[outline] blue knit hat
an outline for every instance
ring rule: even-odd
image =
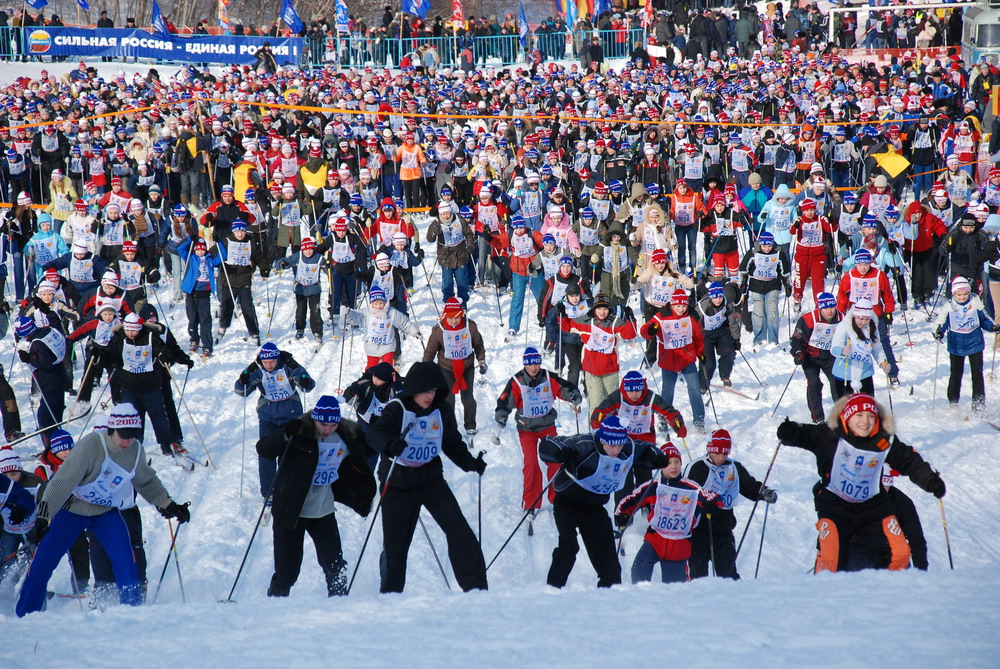
[[[837,304],[836,298],[832,293],[824,292],[817,296],[817,306],[819,309],[836,308]]]
[[[386,298],[385,293],[382,289],[376,286],[371,288],[369,292],[369,303],[373,302],[378,301],[386,302]]]
[[[259,352],[259,358],[262,360],[278,359],[280,356],[280,352],[277,346],[272,342],[266,342],[261,348]]]
[[[49,450],[54,454],[63,451],[72,449],[74,445],[74,441],[69,432],[59,429],[52,432],[49,439]]]
[[[763,246],[764,245],[769,245],[773,246],[775,241],[772,233],[765,231],[760,233],[758,237],[758,243]]]
[[[328,395],[323,395],[318,400],[310,415],[313,420],[322,423],[333,424],[341,422],[341,414],[339,402],[334,396]]]
[[[646,381],[639,372],[634,370],[626,373],[622,380],[622,388],[626,391],[633,392],[637,391],[639,392],[644,391],[647,387]]]
[[[245,221],[237,219],[232,224],[231,229],[234,231],[247,231],[247,225]]]
[[[619,419],[616,415],[612,415],[605,418],[601,423],[596,433],[596,437],[601,443],[612,446],[623,446],[627,443],[629,439],[627,431],[622,425]]]
[[[15,332],[18,338],[25,338],[34,332],[37,328],[36,324],[33,318],[26,316],[22,316],[16,321]]]
[[[542,357],[538,350],[534,347],[527,347],[523,354],[523,365],[527,366],[542,363]]]
[[[718,282],[711,282],[708,287],[708,296],[711,298],[719,298],[724,297],[724,288],[722,284]]]
[[[872,254],[866,249],[862,248],[855,251],[854,258],[855,264],[872,264]]]

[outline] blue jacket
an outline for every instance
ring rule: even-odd
[[[298,364],[289,353],[283,351],[274,372],[282,370],[286,373],[288,382],[293,391],[290,397],[283,400],[271,401],[265,395],[263,384],[263,372],[259,357],[245,369],[234,385],[234,392],[242,397],[247,397],[256,392],[260,393],[256,407],[259,419],[276,425],[282,425],[302,414],[303,410],[300,394],[298,388],[308,392],[315,388],[315,382],[309,375],[306,369]],[[247,383],[242,383],[243,374],[247,375]]]
[[[181,283],[181,290],[189,294],[193,292],[197,281],[199,265],[199,259],[195,251],[188,251],[192,243],[192,239],[187,239],[178,246],[178,254],[183,262],[187,259],[184,276]],[[223,260],[215,247],[203,256],[209,267],[208,273],[210,292],[216,293],[216,279],[214,270]]]
[[[994,322],[985,312],[979,297],[972,295],[968,302],[960,304],[954,296],[948,304],[948,308],[942,311],[936,320],[936,331],[943,334],[947,331],[947,348],[949,355],[968,356],[983,351],[985,347],[984,331],[992,331],[994,327]],[[977,327],[969,333],[956,332],[952,328],[952,310],[961,307],[965,307],[976,311],[977,321]]]
[[[320,294],[321,290],[321,285],[320,276],[328,264],[327,259],[323,255],[318,252],[314,252],[311,258],[306,258],[300,251],[280,259],[275,265],[276,270],[281,270],[290,267],[292,268],[296,278],[294,289],[294,295],[307,296]],[[303,265],[319,264],[319,274],[315,283],[307,285],[299,282],[298,279],[300,259]],[[399,282],[400,287],[403,282]]]
[[[0,494],[4,499],[4,503],[0,512],[3,517],[3,521],[0,525],[0,529],[5,529],[9,524],[9,513],[15,506],[24,509],[26,519],[30,518],[36,509],[36,503],[31,493],[18,483],[13,481],[5,476],[0,476]]]

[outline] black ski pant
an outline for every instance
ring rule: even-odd
[[[267,594],[273,597],[286,597],[299,576],[303,557],[303,547],[304,537],[307,532],[314,543],[318,563],[324,573],[329,597],[347,595],[346,562],[343,557],[341,539],[335,514],[331,513],[325,516],[317,518],[298,518],[294,526],[289,528],[280,523],[275,523],[273,527],[273,541],[274,571]]]
[[[937,287],[937,280],[939,271],[940,255],[933,248],[926,251],[912,253],[912,275],[911,292],[915,301],[922,302],[932,300]]]
[[[449,559],[458,585],[465,591],[476,589],[486,590],[488,586],[485,561],[475,534],[469,525],[442,474],[413,488],[395,488],[390,480],[382,501],[382,520],[384,547],[380,593],[403,592],[406,577],[407,555],[422,508],[426,508],[446,536]]]
[[[547,584],[559,588],[565,585],[572,570],[580,547],[577,537],[578,530],[592,565],[598,575],[598,587],[609,587],[621,583],[621,568],[616,551],[611,519],[603,506],[576,503],[563,500],[557,495],[553,507],[553,514],[558,534],[558,543],[552,554],[552,561],[547,577]]]
[[[983,370],[983,350],[967,356],[949,354],[950,362],[950,374],[947,392],[948,401],[954,405],[959,402],[965,365],[965,357],[969,358],[970,373],[972,381],[972,399],[973,409],[985,408],[985,388]]]
[[[579,382],[581,370],[582,354],[582,343],[566,344],[568,343],[556,342],[557,366],[557,373],[561,375],[564,364],[567,365],[567,373],[565,378],[574,385],[579,386]]]
[[[2,365],[0,365],[0,413],[2,413],[2,418],[4,434],[9,435],[13,432],[21,432],[21,426],[20,416],[15,394],[4,373]]]
[[[467,430],[476,429],[476,422],[477,402],[474,396],[476,363],[471,355],[465,362],[463,377],[467,387],[460,391],[461,400],[463,407],[464,428]],[[455,379],[453,370],[441,368],[449,388],[455,386]],[[446,403],[454,412],[455,404],[455,396],[452,392],[447,395]],[[397,344],[400,339],[397,335]]]
[[[727,323],[725,323],[720,327],[714,330],[704,331],[704,355],[701,365],[701,375],[700,379],[703,390],[707,389],[716,371],[716,356],[718,356],[718,371],[721,379],[730,379],[736,355],[735,344]]]
[[[825,376],[829,384],[832,398],[835,403],[839,399],[838,384],[832,373],[834,360],[831,356],[824,360],[808,358],[804,361],[802,367],[807,383],[807,402],[813,422],[822,422],[825,418],[822,399],[823,385],[821,373]]]
[[[740,580],[736,565],[736,546],[733,532],[737,523],[733,510],[713,510],[711,521],[704,515],[692,533],[692,553],[688,562],[691,579],[709,576],[708,566],[714,552],[715,576]]]
[[[192,344],[198,344],[200,339],[200,345],[204,351],[211,351],[213,346],[212,333],[212,321],[210,293],[206,291],[195,291],[186,295],[186,312],[188,323],[188,334]]]
[[[318,293],[307,296],[296,294],[295,299],[296,304],[295,321],[296,333],[304,332],[306,320],[306,313],[308,309],[309,323],[311,332],[318,337],[323,335],[323,324],[319,309],[319,302],[320,294]]]
[[[851,394],[860,392],[874,396],[874,376],[862,379],[857,382],[835,378],[835,393],[837,397],[841,397],[846,394]],[[855,389],[855,385],[860,386]]]
[[[121,388],[121,400],[132,404],[138,412],[145,431],[146,417],[152,423],[155,436],[163,454],[172,454],[171,443],[173,439],[173,434],[164,404],[163,390],[159,387],[153,387],[141,391],[130,388]]]
[[[173,441],[180,443],[183,442],[183,432],[180,424],[177,406],[173,396],[173,386],[170,373],[167,369],[161,366],[161,384],[164,408],[170,428],[173,434]]]
[[[235,307],[234,298],[239,302],[244,322],[251,337],[259,337],[259,326],[253,298],[252,290],[249,285],[241,287],[230,287],[226,285],[222,285],[219,292],[220,310],[220,320],[219,325],[220,329],[228,329],[232,321]]]
[[[90,402],[92,398],[94,387],[101,377],[104,372],[111,374],[111,368],[101,361],[100,357],[95,358],[95,355],[99,355],[102,349],[95,347],[88,347],[87,358],[84,366],[85,372],[82,378],[80,389],[78,396],[79,401]]]
[[[147,583],[147,577],[146,573],[147,561],[144,546],[141,515],[137,507],[120,510],[127,529],[134,559],[137,568],[139,581],[144,590]],[[108,592],[113,592],[116,587],[116,581],[110,560],[99,539],[90,530],[86,534],[90,541],[89,550],[94,579],[95,588],[106,588]]]
[[[910,548],[912,564],[916,568],[926,571],[928,567],[927,544],[920,519],[913,502],[905,493],[894,486],[889,487],[887,491],[892,508]]]

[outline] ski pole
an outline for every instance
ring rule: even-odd
[[[396,459],[392,457],[390,466],[377,505],[367,532],[353,572],[347,588],[346,594],[349,595],[351,590],[364,555],[380,510],[391,481],[391,478],[397,463]],[[414,424],[412,422],[402,431],[401,438],[405,440],[406,436]]]
[[[758,376],[755,372],[752,365],[751,365],[742,352],[742,350],[738,350],[741,357],[746,363],[751,372],[755,379],[761,387],[766,387],[766,384],[761,381]]]
[[[938,500],[941,513],[942,524],[945,538],[950,568],[954,571],[954,566],[946,518],[943,503],[943,501],[940,497]]]
[[[270,490],[263,503],[259,515],[239,568],[228,596],[225,600],[219,600],[223,603],[236,603],[232,598],[240,578],[261,523],[262,518],[267,508],[268,503],[270,500]],[[165,563],[164,572],[167,566]],[[273,488],[273,480],[272,482],[272,490]]]
[[[716,406],[714,402],[714,399],[712,394],[710,381],[707,378],[707,374],[705,374],[706,378],[706,387],[710,403],[712,407],[715,420],[717,426],[720,425],[719,419],[718,418]]]
[[[536,499],[525,512],[519,521],[496,554],[487,566],[487,572],[489,569],[513,538],[517,531],[529,516],[533,513],[535,505],[540,503],[549,487],[550,487],[557,476],[554,475]],[[561,466],[559,471],[562,471]]]
[[[773,417],[783,398],[791,382],[798,370],[798,366],[793,367],[793,372],[790,376],[782,393],[771,414],[771,417]]]
[[[758,498],[754,503],[749,517],[743,532],[734,557],[734,564],[735,564],[745,539],[751,522],[760,501],[759,497],[765,488],[768,479],[772,470],[782,443],[779,441],[773,455],[758,492]]]
[[[437,552],[424,522],[422,516],[418,515],[418,520],[422,530],[428,542],[435,560],[445,582],[447,588],[451,590],[450,584],[445,570]]]
[[[481,551],[482,545],[482,476],[479,474],[477,483],[478,491],[477,509],[478,531],[478,537]],[[484,450],[480,450],[479,457],[481,458],[487,452]]]
[[[503,328],[504,324],[500,302],[500,295],[498,283],[494,283],[496,302],[497,303],[498,315],[500,323],[500,327]]]
[[[997,349],[1000,344],[1000,340],[998,340],[999,334],[995,334],[993,350],[989,376],[989,380],[992,382],[996,380],[996,376],[994,372],[996,360]]]
[[[182,390],[180,393],[180,398],[184,407],[187,412],[205,452],[208,462],[212,467],[212,468],[217,470],[218,468],[211,456],[206,443],[195,420],[192,412],[190,409]],[[168,368],[168,377],[175,390],[177,390],[177,385],[172,375],[170,374]]]
[[[422,261],[420,265],[424,272],[426,281],[433,304],[439,320],[441,319],[441,312],[437,305],[436,300],[434,296],[434,290],[431,283],[430,277],[427,271],[426,267]]]
[[[939,369],[939,359],[941,344],[940,340],[937,343],[935,355],[934,375],[932,399],[932,418],[936,408],[936,392]]]
[[[242,416],[241,462],[240,493],[241,499],[243,495],[244,479],[245,454],[246,438],[246,397],[244,397]]]
[[[885,372],[887,383],[887,394],[889,399],[890,411],[892,413],[894,413],[892,398],[892,390],[891,383],[889,377],[888,372]]]
[[[757,559],[755,570],[755,580],[758,576],[761,558],[768,515],[770,504],[766,504],[764,515]]]
[[[709,545],[710,559],[712,563],[713,576],[718,577],[714,546],[714,536],[712,522],[712,513],[707,513],[705,514],[707,522],[709,537]]]
[[[689,461],[693,460],[692,459],[691,454],[688,447],[686,443],[686,439],[683,437],[681,437],[682,445],[684,446],[686,455],[687,455]]]
[[[373,530],[386,493],[390,483],[392,475],[396,466],[396,460],[393,458],[383,487],[370,524],[362,546],[353,572],[345,594],[349,595]]]

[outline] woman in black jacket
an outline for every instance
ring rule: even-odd
[[[818,517],[818,552],[814,572],[841,570],[847,565],[852,539],[877,555],[879,567],[893,570],[904,569],[910,564],[911,552],[887,494],[880,483],[884,464],[909,477],[913,483],[940,498],[944,496],[946,488],[940,474],[934,471],[913,448],[903,443],[895,434],[893,417],[870,396],[861,393],[843,397],[834,405],[825,424],[801,424],[786,419],[778,428],[777,436],[781,443],[805,449],[815,454],[820,479],[813,488],[814,502]]]
[[[347,591],[346,563],[343,557],[339,530],[334,511],[334,502],[340,502],[364,517],[368,515],[375,492],[375,481],[366,459],[365,442],[357,422],[341,420],[339,403],[334,397],[323,395],[310,413],[290,421],[282,431],[269,435],[257,443],[257,453],[266,458],[281,458],[271,491],[273,506],[274,571],[268,591],[269,596],[287,596],[299,575],[303,553],[304,534],[308,532],[315,545],[318,561],[325,575],[329,596],[345,595]]]

